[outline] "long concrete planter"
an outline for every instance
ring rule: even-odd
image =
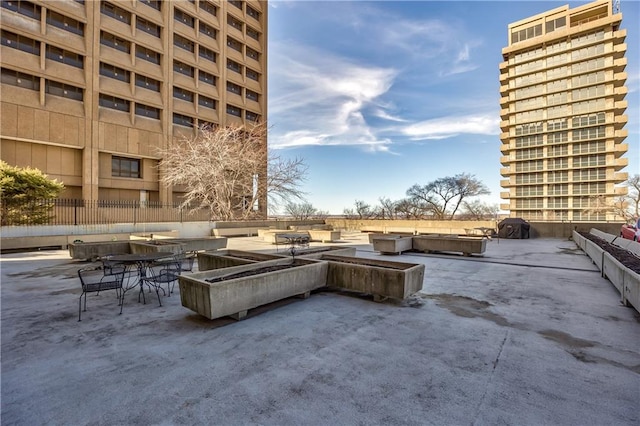
[[[88,260],[112,254],[126,254],[131,253],[130,243],[127,239],[123,241],[109,241],[95,242],[69,243],[68,247],[70,256],[73,259],[77,259]]]
[[[608,279],[620,293],[622,297],[624,293],[624,283],[625,273],[626,267],[616,260],[613,256],[606,252],[604,252],[602,256],[602,276]]]
[[[380,237],[409,237],[415,235],[412,233],[368,233],[368,239],[370,244],[373,244],[374,239],[376,239]]]
[[[188,252],[201,251],[208,251],[222,249],[226,248],[228,239],[225,237],[207,237],[203,238],[179,238],[167,241],[176,242],[184,245],[184,250]]]
[[[481,254],[485,252],[487,239],[483,238],[446,236],[421,236],[413,236],[413,249],[425,252],[460,252],[465,256],[469,256],[472,254]]]
[[[323,255],[344,256],[355,256],[356,252],[356,248],[349,246],[345,247],[335,246],[326,246],[322,247],[313,247],[296,250],[295,257],[302,257],[308,259],[320,259]]]
[[[176,242],[173,240],[162,240],[140,241],[130,241],[131,252],[135,254],[150,253],[163,252],[177,254],[185,251],[183,243]]]
[[[425,265],[359,258],[328,255],[323,255],[320,259],[328,262],[327,286],[339,288],[373,295],[375,300],[381,300],[388,297],[402,300],[422,289],[425,270]]]
[[[328,264],[308,259],[296,259],[293,267],[271,272],[267,272],[210,283],[206,279],[229,276],[236,273],[259,270],[265,266],[274,265],[282,265],[291,263],[290,257],[281,259],[184,275],[179,277],[180,294],[182,305],[207,318],[213,319],[230,315],[236,319],[243,319],[249,309],[297,295],[308,297],[311,291],[325,286]]]
[[[341,237],[341,231],[326,230],[310,229],[306,231],[309,235],[310,240],[313,241],[328,242],[339,241]]]
[[[413,247],[413,237],[409,236],[402,237],[400,236],[379,236],[373,239],[373,247],[374,251],[378,251],[382,254],[399,254],[405,251],[411,250]]]
[[[585,242],[585,246],[584,250],[591,259],[592,261],[598,268],[601,272],[603,269],[603,258],[604,250],[593,242],[587,239]]]
[[[625,271],[624,282],[624,289],[622,297],[622,301],[627,305],[633,306],[636,310],[636,311],[640,312],[640,275],[632,271],[627,268]]]
[[[241,265],[252,264],[263,261],[281,259],[282,256],[239,250],[221,250],[213,252],[202,252],[197,254],[198,262],[198,271],[205,271],[232,267]]]

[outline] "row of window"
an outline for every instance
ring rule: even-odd
[[[606,168],[592,168],[590,169],[585,169],[569,171],[552,171],[546,172],[547,178],[546,182],[550,183],[576,181],[581,182],[595,180],[606,180]],[[530,174],[522,174],[516,175],[516,185],[541,184],[545,183],[544,173],[532,173]],[[541,190],[526,189],[516,188],[516,195],[526,196],[529,195],[541,195]],[[556,193],[563,190],[566,185],[552,185],[553,189],[549,191]],[[542,186],[529,186],[524,188],[542,188]],[[571,180],[569,177],[571,174]]]
[[[569,156],[569,145],[564,145],[548,146],[546,155],[542,147],[521,149],[515,152],[515,154],[511,159],[517,161],[521,160],[536,159],[541,159],[547,157]],[[605,141],[601,140],[579,143],[573,143],[571,146],[571,155],[575,156],[580,154],[599,153],[604,152],[606,147]]]
[[[256,20],[260,20],[260,12],[253,8],[247,4],[246,7],[246,14]],[[242,11],[243,7],[244,1],[240,0],[228,0],[228,3],[234,6]]]
[[[606,102],[605,98],[598,98],[580,102],[575,102],[569,105],[564,105],[549,107],[545,110],[539,109],[521,112],[513,114],[509,117],[509,121],[512,125],[516,125],[516,123],[539,122],[544,119],[545,115],[547,119],[551,119],[580,114],[594,113],[595,112],[601,111],[606,108]]]
[[[510,93],[510,101],[533,97],[547,93],[565,91],[569,88],[568,79],[562,79],[549,82],[545,84],[539,84],[520,88]],[[590,86],[595,84],[604,82],[606,76],[605,71],[599,71],[594,73],[584,74],[571,78],[571,88],[577,88],[583,86]]]
[[[574,128],[590,126],[598,124],[604,124],[606,121],[606,115],[603,111],[594,113],[567,118],[563,118],[552,120],[548,120],[546,123],[547,131],[567,129],[569,120]],[[514,127],[514,132],[515,136],[526,135],[541,133],[544,131],[544,123],[540,121],[531,123],[519,124]],[[522,140],[524,144],[525,139]]]
[[[585,33],[576,36],[572,36],[569,42],[564,40],[556,42],[519,52],[513,56],[510,62],[517,63],[531,60],[543,56],[566,51],[572,48],[578,47],[583,45],[590,44],[604,40],[605,33],[602,29]]]
[[[46,20],[47,24],[51,25],[74,34],[82,36],[84,35],[84,23],[49,9],[47,11]],[[36,20],[41,20],[42,14],[42,10],[41,6],[35,4],[25,0],[3,0],[1,3],[1,7]]]
[[[606,85],[600,83],[600,85],[584,87],[580,89],[571,90],[571,100],[568,96],[568,92],[559,92],[544,96],[540,96],[523,99],[515,102],[510,105],[510,110],[516,112],[530,109],[547,107],[574,102],[585,99],[601,97],[606,95]]]
[[[564,66],[550,69],[545,72],[537,72],[517,77],[510,80],[509,85],[510,89],[514,89],[539,83],[555,79],[567,77],[571,75],[576,75],[591,72],[589,71],[600,70],[603,68],[613,66],[613,59],[610,57],[600,57],[585,61],[575,63],[570,66]]]
[[[1,83],[36,91],[40,91],[42,79],[39,77],[4,68],[1,69]],[[79,101],[83,101],[84,90],[82,88],[48,79],[44,79],[44,87],[45,93],[56,96]]]

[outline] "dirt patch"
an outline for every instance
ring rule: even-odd
[[[291,268],[300,265],[293,263],[295,264],[278,265],[266,266],[255,269],[240,272],[220,277],[216,277],[204,280],[207,282],[212,283],[235,279],[245,277],[277,271]]]
[[[480,301],[469,297],[446,294],[423,295],[424,299],[425,298],[434,300],[438,306],[444,307],[452,313],[458,316],[468,318],[482,318],[493,322],[502,326],[510,326],[509,321],[505,318],[488,310],[493,305],[485,301]]]
[[[567,347],[572,348],[583,348],[592,347],[595,345],[594,342],[582,339],[576,338],[566,333],[560,331],[554,330],[544,330],[539,332],[540,335],[549,340],[557,342]]]
[[[611,255],[624,266],[636,273],[640,274],[640,259],[632,253],[626,250],[609,243],[601,238],[586,232],[579,232],[579,234],[597,245]]]

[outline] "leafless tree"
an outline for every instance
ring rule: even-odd
[[[265,122],[251,126],[203,127],[194,135],[188,135],[176,140],[165,149],[159,151],[162,184],[169,186],[184,186],[185,190],[182,206],[191,210],[206,208],[210,209],[212,219],[224,220],[241,219],[264,216],[266,208],[258,205],[269,197],[288,199],[303,195],[298,186],[307,171],[302,160],[292,160],[284,161],[277,157],[269,158],[266,146],[267,126]]]
[[[407,195],[414,204],[414,206],[422,211],[424,215],[432,214],[437,219],[453,219],[461,204],[465,200],[471,197],[490,193],[487,187],[473,175],[464,173],[449,177],[440,178],[423,186],[416,184],[407,190]]]
[[[628,178],[627,182],[628,192],[627,197],[629,204],[629,210],[635,219],[636,218],[640,217],[640,174],[636,174]]]
[[[380,211],[377,215],[380,219],[397,219],[397,203],[388,198],[382,198],[379,199],[380,207],[375,209]]]
[[[491,205],[481,201],[482,200],[473,200],[469,201],[463,201],[462,205],[463,209],[462,217],[474,220],[494,219],[496,216],[499,210],[498,206],[494,204]]]
[[[300,203],[287,203],[285,207],[285,212],[290,216],[297,220],[303,220],[308,219],[316,215],[317,211],[315,207],[311,203],[305,202]]]
[[[370,205],[363,201],[357,200],[355,202],[355,209],[344,209],[344,214],[347,218],[354,219],[370,219],[375,215]]]
[[[306,193],[300,189],[300,185],[306,180],[306,176],[308,171],[308,167],[303,159],[297,157],[293,159],[285,159],[269,151],[267,182],[267,193],[269,206],[271,211],[278,211],[279,205],[286,205],[292,203],[295,199],[303,200]]]

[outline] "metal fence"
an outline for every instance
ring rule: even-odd
[[[210,221],[210,213],[208,209],[199,209],[193,212],[188,208],[181,208],[179,204],[170,204],[155,202],[146,202],[117,200],[113,201],[107,200],[48,199],[38,199],[21,202],[1,200],[0,209],[2,214],[1,221],[1,226],[69,225],[89,225],[123,223],[177,222],[196,221]]]

